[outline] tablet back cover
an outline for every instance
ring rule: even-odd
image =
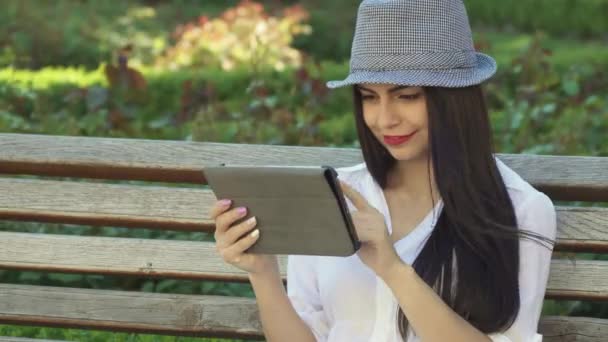
[[[292,254],[338,256],[350,256],[358,249],[359,245],[344,198],[335,180],[336,174],[334,169],[327,167],[251,166],[229,166],[206,167],[203,171],[206,179],[217,199],[232,199],[232,209],[243,205],[249,209],[247,215],[234,223],[241,222],[250,217],[255,215],[260,235],[259,240],[246,251],[248,252],[270,254]]]

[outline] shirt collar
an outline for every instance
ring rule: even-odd
[[[403,260],[411,264],[422,248],[430,236],[443,208],[443,201],[440,199],[433,208],[418,225],[416,228],[407,235],[399,240],[394,245],[396,250],[399,255],[408,259],[412,261]],[[392,234],[392,228],[388,205],[382,189],[366,167],[363,181],[366,192],[365,195],[369,203],[381,212],[385,219],[385,224],[389,233]]]

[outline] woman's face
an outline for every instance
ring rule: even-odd
[[[402,161],[428,157],[428,115],[424,91],[422,87],[410,86],[398,86],[390,84],[370,84],[362,83],[357,86],[361,93],[364,121],[376,138],[391,154],[396,159]]]

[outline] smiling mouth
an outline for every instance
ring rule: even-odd
[[[399,145],[406,142],[407,141],[413,136],[414,136],[417,131],[414,132],[408,135],[398,136],[389,136],[385,135],[383,136],[384,140],[384,142],[390,145]]]

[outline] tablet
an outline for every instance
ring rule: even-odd
[[[339,185],[336,170],[330,166],[229,165],[223,164],[203,168],[203,175],[217,199],[229,199],[233,201],[231,208],[243,206],[248,208],[247,215],[234,223],[239,223],[250,217],[255,216],[261,237],[245,252],[267,254],[287,254],[337,256],[350,256],[358,250],[360,245],[344,196]]]

